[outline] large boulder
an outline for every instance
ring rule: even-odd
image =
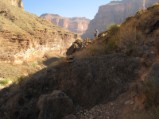
[[[68,49],[66,53],[67,56],[71,55],[83,48],[83,42],[80,40],[76,40]]]
[[[78,40],[75,41],[67,50],[66,55],[68,56],[74,54],[76,52],[81,50],[82,49],[88,47],[91,43],[92,45],[92,40],[88,39],[84,40],[83,41],[78,39]]]
[[[40,111],[38,118],[39,119],[60,119],[70,114],[74,111],[74,108],[72,100],[64,93],[58,90],[54,90],[56,91],[53,91],[53,93],[45,95],[42,95],[39,99],[38,103],[38,107]]]

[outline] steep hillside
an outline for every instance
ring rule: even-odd
[[[109,30],[100,34],[98,38],[93,41],[92,44],[76,53],[71,57],[50,64],[48,68],[42,70],[21,80],[18,84],[11,85],[11,86],[0,91],[0,117],[3,119],[73,119],[87,119],[91,118],[100,119],[158,119],[159,113],[159,81],[158,77],[159,71],[159,56],[158,58],[159,50],[158,44],[159,28],[159,5],[151,7],[144,11],[140,11],[134,16],[127,18],[125,22],[120,25],[122,26],[115,25],[111,26]]]
[[[101,32],[106,30],[110,25],[115,24],[121,24],[125,19],[126,18],[135,14],[138,10],[147,8],[147,7],[152,5],[159,1],[157,0],[146,0],[145,4],[142,2],[145,0],[124,0],[120,1],[113,1],[108,4],[99,7],[98,13],[95,16],[93,20],[92,19],[88,27],[88,28],[83,36],[84,37],[93,37],[94,30],[97,29]]]
[[[67,49],[75,40],[79,38],[80,37],[76,34],[72,33],[65,29],[63,29],[50,23],[45,20],[38,17],[32,14],[25,12],[22,5],[22,1],[20,0],[4,0],[0,1],[0,89],[14,82],[17,82],[21,77],[26,76],[35,72],[41,69],[46,66],[42,63],[44,60],[54,56],[58,58],[62,56],[63,57],[64,56]]]
[[[40,18],[43,18],[51,22],[52,22],[52,23],[65,28],[75,33],[77,33],[81,35],[87,30],[90,20],[86,18],[82,17],[78,17],[70,18],[64,17],[54,14],[44,14],[40,16],[42,17]]]
[[[63,54],[73,41],[78,38],[78,35],[69,32],[44,20],[39,18],[36,16],[26,12],[22,9],[18,8],[14,3],[14,2],[20,5],[21,1],[13,2],[11,1],[12,5],[8,4],[8,1],[1,1],[0,8],[0,61],[7,61],[17,63],[21,63],[19,62],[34,60],[35,58],[39,58],[44,56],[45,52],[56,52],[59,54]]]

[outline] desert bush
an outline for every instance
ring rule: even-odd
[[[107,25],[106,26],[106,30],[108,30],[114,25],[116,24],[113,22]]]
[[[106,43],[106,50],[105,48],[106,52],[110,52],[115,50],[117,47],[117,46],[119,39],[119,34],[120,36],[119,32],[120,26],[116,24],[114,26],[113,24],[110,28],[108,32],[108,36],[109,38]]]
[[[119,46],[117,46],[119,39],[119,32],[120,26],[116,24],[111,26],[106,34],[107,35],[103,37],[99,37],[95,42],[95,43],[92,44],[86,48],[80,51],[75,53],[75,57],[76,56],[79,58],[85,57],[96,56],[100,55],[107,54],[114,52],[117,48]]]
[[[118,43],[118,45],[120,48],[121,49],[126,53],[130,54],[134,53],[132,54],[136,54],[138,49],[143,43],[145,38],[142,32],[137,29],[136,26],[133,25],[135,21],[132,21],[132,23],[128,24],[125,25],[120,28],[120,32],[119,35],[120,33],[119,38],[120,36],[119,40],[120,39]]]
[[[88,48],[83,49],[80,51],[75,53],[74,55],[79,58],[90,57],[91,56],[95,56],[99,55],[104,54],[104,50],[105,48],[104,44],[98,43],[92,45],[87,47]]]
[[[5,86],[11,83],[12,83],[12,79],[8,78],[5,78],[0,80],[0,84],[1,86]]]
[[[120,26],[116,24],[112,25],[111,25],[109,29],[109,34],[112,35],[116,35],[119,30]]]

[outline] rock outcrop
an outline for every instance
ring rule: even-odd
[[[59,28],[61,27],[56,26],[49,22],[36,16],[26,12],[21,9],[18,8],[11,5],[6,1],[1,1],[0,6],[0,61],[6,61],[4,62],[10,61],[8,62],[22,63],[22,61],[29,61],[34,60],[37,58],[42,58],[45,54],[46,52],[50,52],[59,54],[63,54],[65,53],[67,49],[75,40],[79,38],[80,37],[76,34],[72,33],[65,29]],[[18,2],[21,3],[21,1]]]
[[[159,83],[158,79],[159,75],[159,57],[158,59],[159,49],[158,41],[159,33],[159,5],[155,5],[142,12],[138,12],[135,16],[127,18],[126,21],[119,26],[116,25],[102,35],[99,35],[99,38],[95,40],[93,47],[88,48],[84,50],[86,51],[90,50],[92,54],[81,57],[75,56],[75,62],[69,63],[64,59],[55,65],[52,65],[45,69],[39,71],[29,77],[27,77],[17,84],[15,84],[0,91],[0,115],[1,119],[34,119],[43,118],[60,119],[64,118],[75,119],[82,112],[83,116],[79,119],[86,119],[90,118],[101,119],[109,118],[114,119],[127,119],[135,115],[133,119],[138,119],[145,118],[145,113],[149,114],[150,118],[148,119],[152,119],[154,108],[159,106]],[[84,109],[90,110],[93,106],[95,110],[89,113]],[[69,104],[61,109],[61,103]],[[102,52],[98,49],[95,47],[103,47]],[[141,84],[138,82],[142,82],[143,86],[139,87],[137,84]],[[139,106],[140,104],[143,105],[142,111]],[[73,113],[72,107],[75,107],[75,112]],[[135,114],[140,114],[143,113],[140,117]],[[150,81],[150,83],[146,84],[146,81]],[[151,110],[152,108],[152,113],[147,113]],[[54,116],[51,112],[56,112]],[[158,119],[158,112],[157,115],[155,119]],[[125,92],[125,95],[121,94]],[[91,114],[95,112],[95,115]]]
[[[24,8],[22,0],[8,0],[8,2],[12,5],[20,8],[24,9]],[[7,1],[7,0],[4,0],[6,1]]]
[[[146,2],[144,5],[143,0],[123,0],[121,1],[113,1],[108,4],[104,5],[99,7],[98,13],[96,14],[94,19],[90,21],[90,23],[87,30],[86,31],[83,36],[84,38],[89,37],[93,38],[94,30],[97,29],[101,32],[106,30],[107,28],[113,24],[120,24],[129,16],[131,16],[135,14],[138,10],[145,9],[145,8],[150,6],[159,1],[157,0],[146,0]]]
[[[113,54],[105,56],[97,57],[93,57],[82,59],[77,60],[70,65],[68,63],[60,65],[54,68],[50,67],[46,73],[46,68],[42,71],[38,72],[34,75],[33,75],[31,80],[25,80],[15,91],[13,96],[13,94],[9,94],[6,96],[0,94],[0,115],[2,119],[5,119],[7,115],[7,117],[12,117],[12,119],[22,118],[29,119],[61,119],[66,116],[73,112],[73,107],[77,107],[74,109],[79,109],[81,106],[86,107],[90,107],[95,105],[102,101],[107,100],[115,99],[120,93],[124,91],[126,87],[126,83],[133,80],[137,76],[136,72],[138,71],[139,67],[139,60],[134,58],[129,58],[121,54]],[[5,104],[2,96],[5,96],[6,100]],[[36,78],[36,76],[42,74],[41,77]],[[60,91],[56,91],[57,89],[62,90],[64,93]],[[12,98],[8,98],[11,96],[12,95]]]
[[[53,92],[53,93],[46,95],[42,95],[39,100],[38,102],[38,106],[40,111],[38,118],[39,119],[59,119],[72,113],[73,113],[74,109],[73,102],[66,94],[61,91],[56,90],[54,91]]]
[[[83,40],[77,40],[74,42],[72,44],[67,50],[66,55],[68,56],[72,55],[78,51],[79,51],[85,48],[91,44],[92,44],[92,41],[90,39],[86,39],[86,40],[81,41]]]
[[[90,20],[84,17],[77,17],[69,18],[60,16],[56,14],[44,14],[40,16],[42,17],[40,18],[43,18],[51,22],[52,22],[52,23],[65,28],[73,32],[77,33],[81,35],[82,34],[87,30],[89,22],[90,22]]]

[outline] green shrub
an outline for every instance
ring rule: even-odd
[[[120,36],[119,32],[120,26],[115,24],[116,25],[112,25],[110,28],[108,32],[108,36],[109,38],[107,42],[106,43],[106,50],[105,48],[106,52],[110,52],[115,50],[117,47],[117,45],[119,41],[119,34]]]
[[[106,26],[106,30],[109,30],[113,25],[117,25],[113,22],[107,25]]]
[[[142,32],[137,29],[136,26],[133,25],[135,21],[130,22],[132,23],[126,24],[120,28],[119,36],[120,38],[118,39],[120,39],[118,43],[118,45],[122,51],[125,51],[123,52],[128,54],[130,53],[137,54],[138,50],[138,49],[144,41],[145,39],[145,37]]]
[[[112,35],[117,35],[118,32],[120,28],[120,26],[116,24],[112,25],[111,25],[109,29],[109,34]]]
[[[0,85],[4,86],[8,84],[9,84],[10,80],[11,79],[4,79],[0,80]]]

